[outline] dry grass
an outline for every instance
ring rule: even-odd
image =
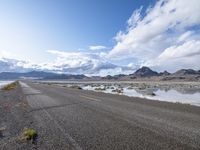
[[[18,84],[18,81],[11,83],[3,87],[2,90],[3,90],[7,91],[12,90],[16,88]]]
[[[6,128],[7,127],[0,127],[0,138],[3,133],[4,130],[5,132]]]
[[[30,141],[30,139],[33,143],[35,141],[38,135],[36,130],[31,128],[25,128],[22,135],[21,139],[24,140]]]

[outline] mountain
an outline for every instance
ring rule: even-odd
[[[144,66],[145,67],[143,67],[139,69],[133,74],[132,75],[136,77],[149,77],[156,76],[159,74],[157,72],[153,71],[149,68]]]
[[[162,77],[160,80],[165,81],[200,81],[200,72],[192,69],[183,69],[176,71],[176,72],[169,75],[163,76]]]
[[[165,71],[164,72],[160,72],[159,75],[160,76],[169,76],[171,74],[169,72]]]
[[[102,77],[102,80],[132,80],[142,78],[149,78],[154,76],[158,76],[160,74],[156,72],[147,67],[141,67],[132,74],[127,75],[121,74],[113,76],[109,75],[105,77]]]
[[[179,70],[174,73],[170,73],[166,71],[158,73],[159,72],[154,71],[147,67],[141,67],[132,74],[126,75],[119,75],[111,76],[109,75],[105,77],[102,77],[102,80],[124,80],[128,81],[135,80],[140,80],[144,81],[148,80],[155,81],[200,81],[200,71],[196,71],[191,69],[183,69]]]
[[[68,80],[79,79],[88,79],[88,77],[84,75],[79,75],[63,74],[58,74],[49,72],[37,71],[32,71],[30,72],[24,73],[8,72],[4,72],[0,73],[0,80],[7,80],[24,79],[40,79],[51,80],[64,79]]]
[[[200,72],[198,71],[196,71],[192,69],[183,69],[179,70],[172,74],[175,76],[179,76],[192,75],[200,75]]]
[[[159,72],[154,71],[147,67],[141,67],[132,74],[127,75],[121,74],[112,76],[110,75],[104,77],[96,76],[88,77],[82,74],[72,75],[74,74],[59,74],[50,72],[40,71],[30,71],[25,73],[15,72],[1,72],[0,75],[0,80],[6,80],[25,79],[34,79],[53,80],[92,80],[96,81],[105,80],[112,80],[116,81],[116,80],[120,81],[124,80],[125,81],[139,80],[146,81],[150,80],[151,81],[200,81],[200,71],[198,71],[191,69],[183,69],[179,70],[174,73],[170,73],[166,71],[158,73]]]
[[[11,72],[1,72],[0,75],[0,79],[3,80],[10,80],[19,79],[28,78],[32,78],[43,79],[43,78],[55,75],[54,73],[51,73],[39,71],[32,71],[30,72],[25,73]]]
[[[102,77],[101,79],[106,80],[121,80],[125,77],[127,77],[127,75],[121,74],[117,75],[113,75],[115,76],[107,75],[106,77]]]
[[[56,74],[56,75],[44,77],[43,79],[50,80],[59,80],[57,79],[62,80],[85,80],[90,79],[90,78],[84,75],[77,75],[63,74]]]

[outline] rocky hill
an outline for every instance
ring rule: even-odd
[[[151,70],[151,69],[147,67],[143,67],[139,69],[133,74],[132,75],[136,77],[148,77],[156,76],[160,75],[156,72]]]

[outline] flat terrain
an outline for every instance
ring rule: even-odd
[[[0,132],[0,149],[4,150],[23,149],[62,150],[74,149],[77,150],[123,150],[128,149],[133,150],[175,150],[184,150],[200,149],[200,107],[165,102],[153,101],[144,99],[108,94],[97,92],[88,91],[45,84],[37,84],[29,82],[20,82],[22,89],[19,87],[13,91],[0,93],[0,128],[6,128]],[[18,138],[25,127],[31,127],[38,131],[38,137],[34,144],[26,141],[22,141]]]

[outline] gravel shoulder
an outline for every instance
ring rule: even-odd
[[[15,89],[6,91],[0,91],[0,142],[0,149],[5,150],[26,149],[34,149],[35,145],[30,142],[23,139],[23,133],[25,129],[26,128],[30,128],[34,127],[33,120],[33,118],[27,113],[30,109],[30,107],[27,102],[20,86],[18,85]]]

